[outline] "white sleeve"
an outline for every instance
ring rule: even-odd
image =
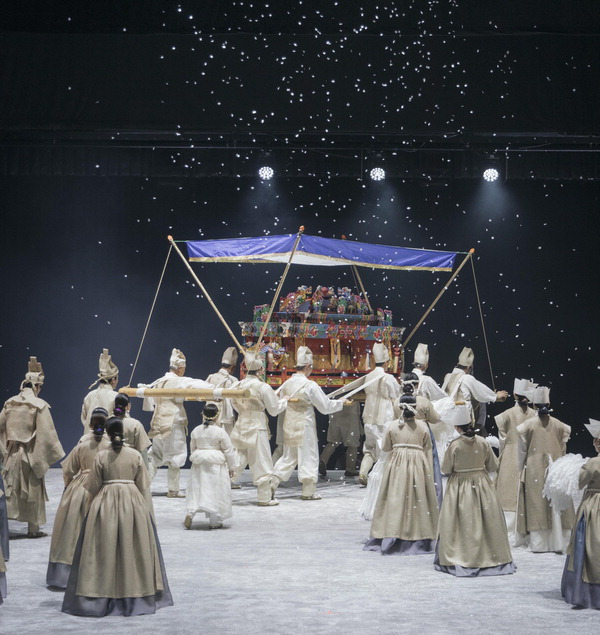
[[[262,383],[260,386],[260,391],[264,406],[270,415],[275,416],[277,415],[285,409],[287,405],[287,399],[279,399],[276,393],[269,385]]]
[[[384,375],[386,383],[387,384],[390,398],[394,400],[400,398],[401,394],[399,382],[395,378],[395,377],[389,374]]]
[[[207,389],[214,390],[215,386],[206,381],[183,376],[179,378],[178,383],[178,388],[185,389]]]
[[[430,401],[434,401],[439,399],[443,399],[448,396],[438,385],[432,378],[428,376],[424,376],[422,384],[421,389],[424,394]]]
[[[343,401],[339,401],[331,399],[328,397],[316,382],[311,381],[308,388],[307,393],[312,404],[321,414],[330,414],[341,411],[343,407]]]
[[[467,387],[473,399],[481,403],[490,403],[496,401],[496,393],[484,384],[480,382],[470,375],[466,375],[462,381],[462,385]]]

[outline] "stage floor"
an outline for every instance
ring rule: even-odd
[[[206,521],[197,514],[191,531],[184,530],[185,499],[166,499],[166,471],[161,469],[153,484],[156,519],[174,604],[151,615],[135,617],[79,618],[60,613],[63,593],[46,589],[45,582],[50,537],[31,540],[23,538],[27,526],[11,521],[11,557],[7,565],[8,597],[0,608],[0,632],[17,634],[44,633],[111,633],[125,628],[128,634],[265,633],[284,635],[294,633],[327,634],[468,633],[590,633],[598,630],[600,616],[595,610],[574,610],[561,599],[560,586],[564,557],[556,554],[535,554],[518,548],[513,554],[519,569],[515,575],[476,579],[459,579],[434,571],[431,556],[387,557],[361,550],[371,525],[360,518],[357,511],[365,490],[344,479],[342,472],[329,471],[329,480],[319,483],[320,501],[301,501],[296,474],[278,490],[279,507],[258,508],[247,470],[242,481],[243,489],[234,491],[234,516],[224,530],[209,530]],[[46,532],[50,532],[63,487],[61,470],[51,469],[47,477],[48,496]],[[187,482],[187,470],[182,470],[182,484]]]

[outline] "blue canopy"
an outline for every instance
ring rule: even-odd
[[[302,234],[292,264],[327,266],[351,265],[374,268],[406,270],[451,271],[457,252],[449,252],[381,245],[312,236]],[[276,262],[287,263],[298,235],[294,234],[281,235],[230,239],[194,241],[186,241],[189,260],[197,262],[216,262],[259,263]]]

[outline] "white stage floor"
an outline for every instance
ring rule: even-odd
[[[519,569],[515,575],[476,579],[459,579],[434,571],[431,556],[385,556],[360,550],[371,526],[357,515],[364,489],[343,478],[342,472],[329,472],[330,480],[319,484],[322,501],[301,501],[296,474],[278,490],[279,507],[259,508],[246,470],[242,490],[234,491],[234,516],[227,528],[212,531],[198,514],[191,531],[184,530],[185,499],[166,499],[166,470],[161,470],[152,485],[158,530],[175,605],[151,615],[136,617],[79,618],[60,613],[63,593],[46,589],[45,580],[50,538],[25,539],[26,525],[11,521],[11,557],[7,565],[8,597],[0,608],[0,632],[9,634],[52,633],[166,633],[315,634],[478,633],[593,633],[600,628],[600,613],[592,610],[574,610],[561,599],[560,586],[564,557],[556,554],[535,554],[518,548],[513,554]],[[49,534],[63,487],[61,470],[51,469],[47,477],[48,521],[45,529]],[[183,485],[187,479],[187,470],[181,472]]]

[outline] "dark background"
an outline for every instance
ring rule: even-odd
[[[582,424],[600,415],[595,398],[598,384],[598,254],[600,13],[595,2],[524,2],[314,2],[292,3],[119,1],[92,4],[77,2],[4,2],[0,36],[0,179],[2,320],[0,330],[0,389],[5,399],[17,391],[30,354],[42,360],[47,379],[42,396],[48,400],[66,451],[80,437],[80,403],[96,375],[99,352],[107,346],[127,383],[168,249],[167,234],[181,240],[292,233],[305,224],[307,233],[389,244],[457,251],[473,249],[496,387],[511,390],[515,375],[549,385],[556,416],[574,427],[569,451],[591,454],[591,442]],[[172,254],[133,382],[153,380],[165,372],[172,346],[185,351],[190,376],[203,377],[217,369],[229,337],[177,258]],[[476,349],[475,376],[491,385],[471,269],[467,267],[409,345],[409,358],[419,340],[430,345],[430,374],[440,382],[465,344]],[[238,321],[250,320],[253,305],[269,302],[284,265],[217,265],[193,266],[236,334]],[[374,304],[394,311],[394,323],[411,329],[450,274],[360,270]],[[348,270],[293,267],[283,293],[301,284],[351,284]],[[491,152],[498,158],[502,177],[495,185],[482,182],[480,169]],[[254,176],[266,150],[278,174],[270,184]],[[365,174],[380,152],[389,177],[375,184]],[[198,421],[198,404],[187,407],[192,426]],[[149,417],[136,402],[133,414],[148,424]],[[505,406],[492,404],[487,412],[497,415]]]

